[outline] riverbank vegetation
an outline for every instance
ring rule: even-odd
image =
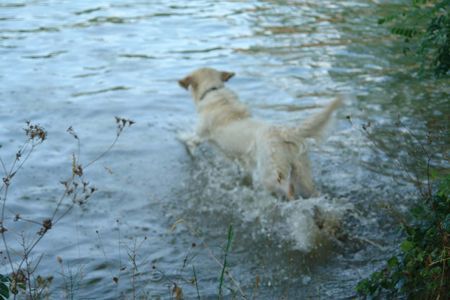
[[[359,282],[356,289],[363,296],[374,296],[387,295],[391,297],[405,296],[409,299],[450,299],[450,200],[449,196],[450,188],[450,176],[448,175],[437,182],[432,193],[421,199],[410,211],[409,221],[402,222],[401,226],[405,236],[399,247],[398,252],[386,261],[386,265],[380,270],[372,273],[370,277]]]
[[[407,4],[399,4],[399,6],[393,6],[394,11],[384,17],[379,19],[378,24],[388,27],[392,34],[402,37],[404,40],[404,51],[406,55],[416,56],[421,65],[421,73],[432,71],[437,76],[447,76],[450,69],[450,0],[412,0]]]
[[[434,156],[446,157],[433,152],[433,141],[429,132],[425,142],[407,130],[408,135],[415,145],[406,145],[413,149],[420,149],[414,153],[409,153],[410,157],[416,161],[416,166],[422,166],[420,176],[414,175],[416,184],[420,193],[419,199],[410,209],[407,215],[399,219],[404,238],[400,243],[396,253],[386,261],[383,267],[358,283],[356,289],[360,296],[373,298],[382,296],[395,297],[405,297],[409,299],[450,299],[450,176],[445,168],[441,166],[437,169],[433,168],[432,163]],[[450,65],[450,1],[446,0],[436,1],[414,0],[408,5],[402,5],[397,12],[380,19],[378,23],[388,27],[392,33],[404,38],[404,51],[406,55],[416,56],[421,63],[421,76],[431,71],[438,77],[444,77],[449,75]],[[443,137],[449,133],[438,133]]]

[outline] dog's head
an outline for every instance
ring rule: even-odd
[[[184,78],[178,81],[181,87],[185,88],[187,91],[191,87],[192,94],[195,101],[196,102],[200,101],[205,92],[213,88],[220,88],[224,86],[224,82],[228,81],[231,78],[236,74],[232,72],[219,71],[211,68],[200,68],[190,74]]]

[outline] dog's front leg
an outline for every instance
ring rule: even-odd
[[[204,140],[195,133],[180,133],[179,135],[178,133],[178,138],[185,146],[186,150],[191,157],[194,157],[194,152],[198,145],[202,143],[203,141]]]

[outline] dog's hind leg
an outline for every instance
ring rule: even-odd
[[[292,183],[291,178],[293,170],[286,159],[285,163],[280,163],[279,158],[277,161],[279,164],[270,163],[266,163],[261,175],[262,175],[262,182],[267,190],[268,190],[274,194],[287,198],[287,200],[294,200],[297,194],[297,190],[294,184]]]
[[[301,155],[299,160],[293,163],[291,172],[290,181],[290,186],[292,186],[296,194],[300,194],[304,198],[308,198],[314,195],[315,190],[314,185],[312,178],[310,164],[309,159],[306,153]]]
[[[288,194],[289,176],[290,171],[289,168],[289,164],[279,164],[279,161],[275,160],[270,151],[264,151],[268,148],[262,150],[258,153],[257,170],[257,174],[259,181],[265,188],[267,190],[273,194],[280,196],[281,195],[290,198]]]

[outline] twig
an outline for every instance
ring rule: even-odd
[[[5,250],[8,260],[12,273],[15,273],[14,264],[13,266],[12,260],[9,249],[8,244],[6,240],[5,233],[6,229],[4,227],[4,214],[7,197],[8,191],[8,185],[5,189],[3,201],[1,217],[0,222],[0,230],[2,238],[3,243],[5,248]]]
[[[198,300],[201,300],[198,284],[198,279],[196,273],[195,266],[192,266],[193,270],[195,284],[197,295]]]
[[[7,171],[6,166],[4,162],[0,156],[0,164],[2,167],[5,175],[6,177]]]
[[[11,253],[5,233],[9,230],[5,227],[5,214],[6,210],[10,211],[6,204],[12,179],[23,167],[37,147],[45,141],[47,133],[42,127],[27,122],[27,128],[25,128],[27,139],[19,148],[14,159],[9,169],[0,157],[0,166],[4,173],[3,181],[0,186],[1,199],[0,228],[0,232],[11,272],[15,276],[23,275],[28,284],[26,288],[28,289],[27,294],[30,299],[36,298],[42,293],[43,287],[39,293],[39,287],[33,287],[32,279],[36,280],[33,276],[43,257],[42,254],[33,266],[30,259],[30,255],[38,244],[50,229],[71,211],[77,202],[81,204],[87,201],[96,190],[95,187],[90,186],[84,179],[82,166],[77,163],[81,153],[81,145],[80,140],[71,127],[67,130],[77,141],[78,149],[77,156],[73,156],[72,176],[64,183],[65,187],[63,193],[59,199],[51,217],[40,222],[35,221],[23,218],[17,213],[14,221],[21,220],[29,223],[42,225],[36,237],[26,244],[24,236],[22,234],[22,242],[23,252],[21,260],[15,267],[11,256]],[[134,124],[134,121],[129,120],[116,117],[117,129],[117,133],[115,139],[109,147],[95,159],[87,164],[85,168],[90,166],[103,157],[114,147],[125,127]],[[61,206],[66,198],[72,199],[71,204],[65,209],[60,211]],[[73,298],[73,277],[71,273],[70,278],[71,297]],[[22,265],[26,265],[26,274],[23,274]],[[64,275],[64,268],[62,264],[63,277]],[[14,293],[14,300],[18,296]],[[134,269],[138,270],[136,264]]]
[[[118,140],[120,136],[120,134],[118,134],[112,143],[107,149],[94,159],[85,165],[84,164],[84,169],[86,169],[93,164],[102,158],[114,147]]]
[[[384,249],[386,248],[381,245],[369,239],[362,237],[357,237],[357,239],[361,240],[370,244],[376,247],[382,251],[386,250]]]

